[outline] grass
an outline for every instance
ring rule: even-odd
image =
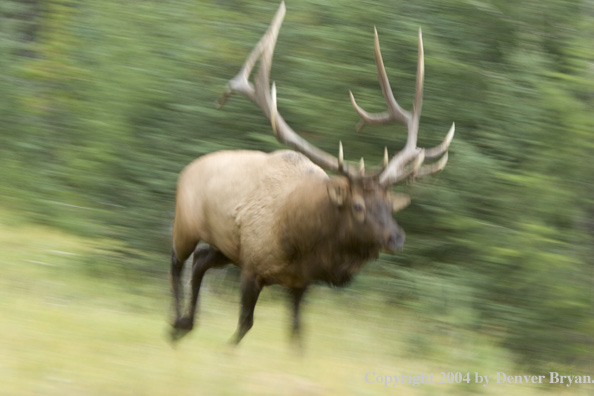
[[[89,240],[35,225],[21,224],[5,211],[0,216],[0,261],[3,269],[0,284],[0,394],[11,395],[238,395],[349,395],[512,394],[536,395],[547,389],[574,395],[585,394],[594,385],[564,386],[516,384],[438,384],[442,372],[470,372],[474,383],[474,372],[493,377],[499,370],[514,375],[524,374],[515,370],[508,352],[484,336],[452,328],[440,327],[429,317],[422,317],[386,304],[376,295],[350,290],[340,291],[319,287],[312,290],[304,308],[304,351],[297,352],[287,340],[288,312],[284,295],[274,288],[265,290],[257,307],[255,326],[237,349],[227,344],[236,326],[238,307],[237,291],[213,293],[216,277],[206,279],[206,289],[202,296],[198,327],[174,348],[167,339],[170,300],[165,262],[162,275],[145,280],[135,279],[116,262],[105,261],[105,271],[91,271],[84,266],[101,261],[101,254],[114,242]],[[386,375],[421,375],[434,374],[434,383],[417,386],[408,383],[388,388],[374,381]]]

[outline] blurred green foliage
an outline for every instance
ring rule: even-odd
[[[594,174],[591,159],[594,153],[594,3],[590,0],[513,1],[509,0],[396,1],[374,2],[351,0],[315,2],[298,0],[288,2],[288,13],[278,42],[272,74],[279,92],[279,109],[300,134],[324,150],[334,152],[340,138],[347,158],[378,162],[385,144],[393,153],[403,143],[404,131],[399,125],[354,132],[357,117],[347,98],[351,88],[366,109],[384,109],[373,60],[373,25],[378,27],[385,62],[397,99],[407,108],[412,101],[416,68],[416,29],[423,27],[426,62],[425,90],[420,145],[437,144],[453,120],[458,128],[447,168],[441,175],[406,187],[414,203],[397,217],[409,235],[404,253],[394,257],[385,256],[364,270],[354,287],[367,292],[376,291],[390,301],[428,315],[445,327],[462,327],[492,335],[527,364],[592,364],[594,339],[593,300]],[[107,254],[130,271],[166,272],[177,175],[184,166],[199,155],[221,149],[257,149],[267,151],[279,148],[264,118],[245,98],[233,98],[221,112],[213,104],[266,28],[278,4],[274,1],[204,0],[156,1],[7,0],[0,2],[0,195],[3,206],[26,213],[28,220],[59,227],[81,235],[120,240]]]

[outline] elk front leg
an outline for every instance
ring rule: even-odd
[[[253,325],[254,309],[263,286],[256,276],[244,270],[241,275],[241,311],[237,330],[234,339],[234,343],[238,344]]]

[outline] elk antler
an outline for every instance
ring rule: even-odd
[[[357,104],[351,91],[350,93],[351,103],[362,119],[357,127],[358,131],[365,125],[381,125],[396,122],[400,122],[406,125],[408,132],[406,145],[386,165],[379,175],[379,182],[386,186],[394,184],[408,178],[420,177],[440,171],[445,167],[448,157],[447,149],[453,138],[455,130],[454,122],[442,143],[435,147],[427,149],[417,147],[418,128],[422,105],[424,74],[424,55],[421,29],[419,29],[418,58],[416,90],[412,113],[401,108],[394,97],[383,62],[376,28],[375,32],[374,45],[375,59],[378,71],[378,79],[389,110],[382,113],[368,113]],[[425,159],[436,159],[440,157],[439,160],[431,164],[423,165]]]
[[[339,154],[337,158],[314,146],[302,138],[290,127],[279,113],[277,107],[275,83],[270,84],[270,75],[273,53],[280,28],[286,12],[284,1],[280,5],[267,31],[250,54],[237,75],[229,82],[226,90],[219,100],[219,109],[223,106],[229,97],[235,92],[239,92],[256,103],[270,121],[277,140],[304,154],[316,164],[327,170],[340,172],[354,179],[366,177],[362,160],[358,170],[351,169],[343,160],[342,144],[339,145]],[[375,29],[375,56],[379,81],[389,109],[385,112],[378,114],[368,113],[357,104],[351,91],[350,93],[351,101],[355,109],[362,119],[358,127],[360,130],[365,124],[378,125],[394,122],[402,122],[408,127],[407,145],[388,162],[387,148],[384,152],[383,170],[370,178],[378,178],[381,184],[388,186],[410,177],[419,177],[437,172],[443,169],[447,162],[447,150],[454,134],[454,123],[441,145],[428,149],[416,148],[420,115],[421,111],[424,71],[423,51],[421,31],[419,29],[419,55],[416,92],[412,114],[400,107],[394,98],[382,60],[377,31]],[[259,59],[260,67],[252,85],[249,80],[252,70]],[[423,165],[424,159],[436,159],[440,157],[438,161],[427,165]]]
[[[340,145],[339,159],[312,145],[302,138],[289,126],[278,112],[276,100],[276,87],[274,82],[270,88],[270,73],[273,54],[279,30],[285,14],[286,8],[283,0],[280,5],[269,27],[249,56],[237,75],[229,82],[226,90],[219,101],[219,108],[223,106],[230,95],[234,92],[238,92],[246,96],[258,105],[270,121],[276,138],[282,143],[287,145],[304,154],[315,163],[326,170],[341,172],[350,176],[356,175],[344,162],[342,156],[342,145]],[[249,77],[258,59],[260,59],[260,67],[253,84],[249,82]]]

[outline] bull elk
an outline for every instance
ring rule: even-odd
[[[380,251],[394,252],[403,246],[405,234],[391,215],[409,204],[408,195],[389,193],[389,187],[402,181],[434,173],[443,169],[447,161],[447,150],[454,134],[454,124],[440,145],[427,149],[416,147],[422,101],[424,70],[422,37],[419,29],[418,61],[415,99],[412,112],[402,109],[394,98],[382,60],[377,32],[375,31],[375,58],[380,86],[389,110],[382,113],[368,113],[357,104],[351,92],[350,99],[361,120],[359,127],[399,122],[405,124],[408,132],[406,145],[390,159],[385,148],[382,167],[366,174],[363,162],[358,166],[349,165],[343,159],[342,144],[337,158],[313,146],[298,135],[285,121],[277,109],[275,83],[270,84],[270,72],[274,48],[285,13],[285,6],[283,1],[268,29],[251,53],[237,75],[231,80],[219,103],[221,107],[233,92],[241,93],[254,102],[269,120],[276,139],[294,149],[265,153],[257,151],[222,151],[205,155],[188,165],[181,173],[177,189],[171,268],[171,277],[176,316],[171,335],[175,341],[193,328],[195,310],[203,276],[208,269],[232,263],[240,267],[241,311],[234,341],[238,344],[252,326],[254,309],[263,286],[278,284],[289,289],[292,300],[292,335],[298,338],[300,329],[299,308],[304,292],[312,282],[320,281],[337,286],[344,286],[369,259],[376,258]],[[184,262],[193,253],[190,310],[183,316],[180,301],[180,275]],[[252,84],[248,79],[258,59],[261,64]],[[323,169],[335,173],[330,178]],[[198,246],[200,240],[207,244]]]

